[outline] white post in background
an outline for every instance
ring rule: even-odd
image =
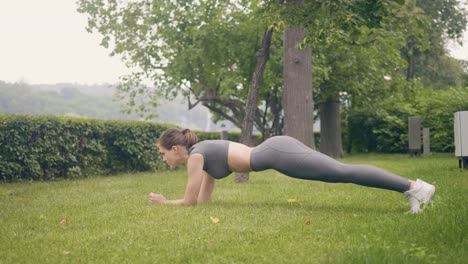
[[[454,114],[454,130],[455,156],[457,156],[459,160],[459,168],[463,168],[468,169],[468,111],[461,111]]]

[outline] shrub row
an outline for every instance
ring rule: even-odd
[[[123,171],[138,171],[161,167],[162,164],[157,158],[154,142],[161,132],[169,126],[164,125],[132,121],[104,121],[85,119],[47,116],[9,115],[0,115],[0,179],[5,181],[28,180],[48,180],[60,177],[72,178],[73,177],[115,173]]]
[[[58,178],[70,178],[87,176],[112,174],[120,172],[153,170],[167,168],[159,157],[155,145],[155,141],[163,131],[172,126],[167,124],[133,121],[107,121],[78,118],[47,116],[17,115],[0,114],[0,180],[10,182],[20,180],[50,180]],[[201,140],[219,138],[219,133],[210,133],[196,132]],[[230,134],[230,140],[237,141],[240,134]]]
[[[113,174],[121,172],[167,169],[166,164],[160,159],[155,145],[155,141],[163,131],[174,125],[134,121],[108,121],[69,117],[25,115],[0,114],[0,181],[12,182],[20,180],[51,180],[59,178],[71,178]],[[200,141],[220,138],[220,132],[195,132]],[[239,142],[240,133],[229,133],[227,140]],[[255,135],[255,145],[261,142],[261,136]],[[315,133],[317,147],[319,143],[319,134]]]

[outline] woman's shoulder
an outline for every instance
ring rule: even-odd
[[[224,140],[205,140],[197,143],[190,147],[189,152],[189,154],[193,153],[197,153],[209,151],[214,149],[228,147],[230,141]]]
[[[228,144],[232,141],[223,140],[219,139],[212,139],[210,140],[204,140],[197,143],[193,146],[198,146],[215,145],[221,145]]]

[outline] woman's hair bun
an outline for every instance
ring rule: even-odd
[[[192,130],[188,129],[185,129],[181,131],[184,136],[185,136],[186,140],[186,144],[187,148],[189,148],[195,144],[198,143],[198,138],[194,132]]]

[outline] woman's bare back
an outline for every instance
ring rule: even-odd
[[[252,171],[251,167],[250,166],[250,159],[252,148],[242,144],[234,142],[230,142],[228,152],[228,165],[230,170],[234,172],[248,172]]]

